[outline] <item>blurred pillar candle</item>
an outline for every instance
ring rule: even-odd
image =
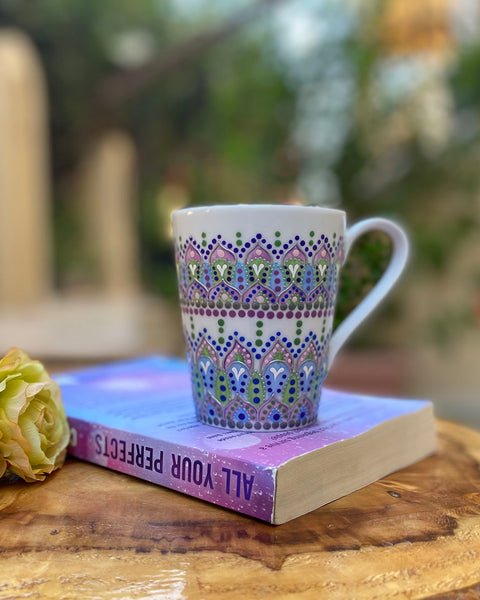
[[[46,85],[42,68],[35,47],[24,34],[13,29],[0,30],[0,306],[33,304],[49,295],[53,284],[53,272],[52,249],[53,245],[50,195],[49,152]]]

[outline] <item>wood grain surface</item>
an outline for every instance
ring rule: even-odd
[[[0,483],[0,600],[31,598],[40,599],[215,599],[296,598],[361,600],[415,598],[471,600],[480,596],[480,435],[464,427],[440,421],[438,454],[287,524],[276,527],[96,466],[72,460],[43,484]]]

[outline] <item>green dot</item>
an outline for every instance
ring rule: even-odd
[[[220,327],[218,331],[220,332],[218,333],[224,333],[224,328]]]
[[[277,247],[281,246],[281,241],[279,240],[275,240],[274,245]]]
[[[257,330],[256,333],[257,336],[261,336],[263,335],[263,331],[261,330]]]
[[[201,236],[203,237],[201,238],[206,238],[206,233],[204,232],[202,232]]]
[[[304,323],[300,320],[299,319],[296,323],[297,327],[301,327],[303,324]]]
[[[310,237],[314,237],[315,233],[314,235],[314,231],[310,231]]]
[[[202,242],[202,246],[205,247],[207,246],[207,243],[204,239]]]
[[[263,343],[261,339],[257,339],[255,342],[255,345],[258,347],[262,346]]]
[[[237,240],[236,243],[237,246],[242,246],[242,242],[241,240]]]
[[[333,237],[334,239],[338,236],[337,235],[336,233],[333,233]]]
[[[191,339],[194,340],[195,338],[195,336],[193,332],[191,334]]]
[[[313,246],[313,240],[309,240],[309,246]]]
[[[321,342],[325,341],[324,340],[324,335],[322,335],[321,338]]]
[[[278,231],[276,231],[275,234],[276,237],[280,237],[281,233]]]
[[[294,344],[298,346],[298,344],[299,346],[301,342],[300,338],[295,338],[294,343]]]
[[[260,320],[256,322],[256,326],[260,328],[263,327],[263,322]]]
[[[218,325],[221,326],[225,325],[224,324],[224,320],[223,319],[219,319],[218,321]]]
[[[236,232],[236,237],[240,238],[242,235],[242,233],[240,232]]]
[[[301,329],[297,329],[296,332],[297,335],[301,335],[302,331]]]
[[[221,336],[218,340],[218,341],[220,344],[224,344],[225,343],[225,339],[222,337]]]

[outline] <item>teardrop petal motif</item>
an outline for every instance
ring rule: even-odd
[[[290,369],[286,361],[274,360],[267,364],[264,369],[263,374],[266,386],[267,396],[269,397],[273,395],[277,396],[281,396],[288,378],[290,375]]]
[[[233,395],[239,395],[243,396],[246,394],[248,382],[250,377],[250,373],[245,363],[241,362],[233,362],[229,367],[227,372],[227,376],[230,384],[230,388]]]
[[[254,372],[251,377],[247,389],[247,393],[246,398],[249,402],[255,406],[259,406],[264,402],[265,398],[265,388],[266,390],[265,382],[259,372]]]
[[[226,355],[224,359],[224,367],[225,371],[228,371],[233,362],[237,362],[245,365],[249,372],[252,370],[253,360],[251,352],[237,340],[235,340],[231,349]]]

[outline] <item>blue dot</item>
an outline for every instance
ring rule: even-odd
[[[227,388],[226,387],[225,385],[221,385],[220,387],[220,391],[225,392]]]
[[[252,380],[255,385],[258,385],[260,382],[261,381],[257,378],[255,378]]]
[[[225,379],[226,378],[222,375],[220,375],[219,378],[219,380],[223,382]]]
[[[227,400],[225,399],[227,399],[225,395],[221,395],[220,398],[220,400],[223,402]]]
[[[292,394],[296,393],[295,392],[295,388],[293,387],[292,387],[289,389],[289,393]]]
[[[288,401],[290,402],[288,403],[293,403],[295,399],[294,397],[289,397]]]
[[[295,385],[295,379],[291,379],[290,382],[290,383],[292,386]]]
[[[253,389],[253,393],[255,394],[258,394],[260,391],[258,387],[256,387]]]
[[[246,415],[243,413],[239,413],[238,418],[238,419],[243,421],[244,419],[245,421]]]
[[[280,420],[281,417],[279,413],[277,413],[273,415],[273,419],[276,421]]]
[[[260,402],[260,398],[258,396],[253,398],[253,402],[257,404]]]

